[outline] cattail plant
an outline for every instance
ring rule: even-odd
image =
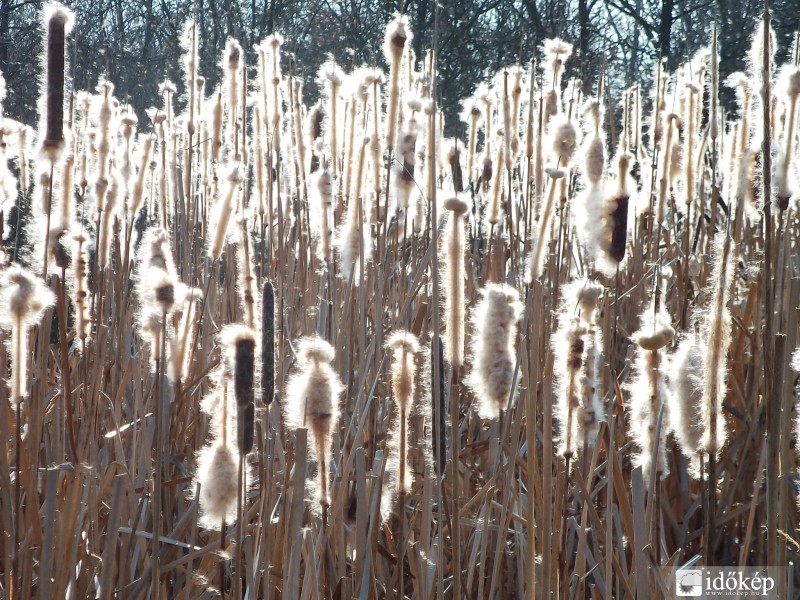
[[[482,118],[482,112],[479,103],[474,99],[470,99],[464,104],[460,119],[468,125],[467,148],[467,176],[469,181],[473,181],[476,179],[475,172],[477,137],[478,128]]]
[[[46,76],[46,90],[43,94],[41,112],[44,118],[43,127],[40,134],[42,154],[52,163],[58,162],[67,144],[64,131],[64,114],[66,75],[66,39],[72,30],[74,15],[71,10],[56,2],[49,2],[44,9],[44,21],[46,32],[46,52],[45,56]]]
[[[338,121],[339,97],[344,75],[340,68],[331,57],[327,62],[322,65],[318,73],[317,80],[321,87],[326,100],[325,119],[325,134],[328,144],[328,157],[334,178],[338,178],[339,168],[339,148]]]
[[[550,87],[545,96],[543,110],[544,115],[543,120],[544,127],[549,130],[550,120],[561,111],[559,95],[561,88],[561,80],[564,70],[564,64],[572,52],[572,45],[558,38],[545,40],[542,48],[545,56],[545,65],[543,87]]]
[[[6,123],[3,114],[4,104],[7,94],[6,81],[0,73],[0,240],[3,236],[1,231],[4,226],[12,207],[16,205],[17,191],[17,181],[13,174],[8,167],[8,138],[17,132]]]
[[[19,405],[28,395],[27,383],[30,378],[28,370],[28,331],[42,319],[45,310],[54,304],[56,298],[42,280],[21,267],[15,265],[6,269],[0,276],[0,328],[11,332],[10,348],[11,366],[11,374],[8,384],[10,392],[10,400],[13,406]]]
[[[406,129],[400,131],[394,156],[392,181],[395,200],[395,209],[399,218],[405,220],[414,206],[412,202],[414,194],[417,190],[415,178],[417,131],[417,121],[412,117],[407,123]]]
[[[634,458],[634,465],[641,467],[645,481],[649,482],[655,476],[662,478],[670,473],[666,458],[666,450],[667,416],[661,425],[659,437],[655,437],[659,416],[663,408],[667,410],[667,389],[665,379],[668,364],[664,348],[673,341],[675,332],[666,313],[660,310],[656,313],[650,304],[641,318],[641,326],[632,339],[636,345],[635,356],[635,374],[629,386],[630,396],[630,432],[639,449]]]
[[[727,352],[731,342],[731,318],[729,304],[734,274],[733,258],[735,246],[730,235],[723,233],[718,233],[714,246],[714,258],[716,270],[713,279],[710,302],[705,315],[703,327],[703,337],[705,341],[705,366],[704,387],[702,397],[702,419],[705,433],[700,441],[705,454],[716,455],[725,442],[726,436],[725,420],[722,411],[722,405],[727,392]]]
[[[465,245],[464,219],[469,209],[469,203],[463,195],[448,198],[444,202],[444,208],[450,212],[444,243],[445,257],[446,284],[444,288],[446,333],[445,340],[445,352],[446,360],[455,368],[463,365],[464,353],[465,267],[464,263]]]
[[[495,156],[493,160],[493,170],[489,196],[486,211],[486,219],[489,227],[501,226],[503,215],[504,215],[502,198],[505,182],[505,172],[503,167],[505,166],[505,151],[504,132],[499,130],[495,138],[497,147]]]
[[[245,325],[253,329],[256,325],[257,312],[256,299],[256,280],[252,260],[253,252],[250,232],[247,219],[242,217],[238,220],[237,227],[238,235],[236,251],[237,267],[237,290],[239,294],[241,308]]]
[[[779,155],[780,160],[776,161],[776,173],[775,181],[778,204],[781,210],[787,210],[790,200],[796,192],[792,184],[796,181],[797,171],[793,166],[795,161],[796,137],[795,131],[796,127],[798,97],[800,97],[800,69],[796,66],[785,66],[781,72],[779,80],[779,90],[786,113],[783,131],[783,142],[782,151]]]
[[[170,342],[170,352],[168,370],[168,378],[174,382],[182,382],[186,377],[190,367],[189,363],[193,341],[194,326],[196,319],[196,304],[202,297],[202,290],[194,288],[188,288],[184,295],[180,321],[174,336]]]
[[[163,358],[162,349],[166,342],[167,315],[171,314],[182,299],[184,287],[178,280],[166,232],[159,228],[151,228],[146,234],[142,242],[141,255],[139,261],[137,290],[142,304],[139,315],[140,328],[144,337],[150,344],[151,357],[154,370]]]
[[[257,349],[255,332],[249,327],[238,325],[228,325],[220,332],[220,339],[231,376],[234,396],[237,407],[237,448],[241,456],[252,451],[254,437],[254,424],[255,370]]]
[[[310,226],[317,243],[316,253],[319,260],[326,263],[332,259],[333,214],[332,214],[334,194],[334,183],[329,170],[325,168],[316,171],[311,178],[311,185],[310,202],[313,209],[310,213]]]
[[[262,314],[261,325],[262,329],[261,350],[262,365],[261,372],[262,401],[266,406],[270,405],[274,397],[275,391],[275,318],[274,287],[270,281],[265,281],[262,290]]]
[[[689,460],[689,474],[698,479],[700,475],[700,455],[702,451],[702,440],[705,434],[706,419],[698,419],[698,415],[704,415],[703,393],[704,389],[706,348],[697,331],[692,332],[680,342],[669,362],[669,428],[673,433],[683,453]]]
[[[197,457],[197,465],[195,479],[200,485],[199,503],[201,508],[200,523],[208,529],[218,529],[223,521],[229,523],[235,521],[237,513],[238,474],[239,456],[236,448],[226,441],[218,440],[203,447]],[[223,412],[231,409],[224,407]]]
[[[560,451],[569,460],[581,446],[592,447],[597,437],[600,421],[604,420],[603,409],[598,393],[602,342],[595,318],[597,302],[603,290],[601,286],[587,281],[579,280],[569,285],[564,292],[559,328],[552,342],[555,356],[554,371],[557,393],[557,415],[561,426]]]
[[[401,87],[400,76],[402,68],[402,60],[405,47],[411,40],[411,33],[408,27],[407,18],[403,15],[396,15],[387,27],[384,39],[384,54],[389,65],[389,86],[387,98],[387,108],[385,124],[386,130],[385,136],[386,146],[390,151],[394,149],[397,135],[398,118],[401,95]]]
[[[72,267],[71,271],[72,281],[72,296],[75,309],[75,330],[77,338],[81,340],[81,350],[84,346],[91,332],[91,320],[89,308],[88,267],[89,262],[88,243],[88,238],[83,232],[75,233],[72,239]]]
[[[0,231],[6,226],[12,209],[16,205],[18,193],[18,184],[17,179],[9,168],[7,151],[8,145],[7,138],[13,133],[10,127],[5,126],[0,115]],[[0,74],[0,108],[5,96],[5,84]]]
[[[219,259],[224,247],[231,216],[235,208],[235,201],[240,185],[244,179],[242,168],[237,163],[229,169],[228,174],[225,180],[221,196],[214,209],[214,216],[211,222],[216,224],[216,229],[208,247],[208,255],[213,260]]]
[[[567,174],[565,170],[554,168],[547,168],[548,183],[546,200],[539,221],[533,244],[533,248],[528,258],[528,263],[526,273],[526,282],[530,283],[541,275],[544,266],[545,256],[545,249],[550,240],[550,228],[552,215],[555,207],[556,194],[560,182]]]
[[[489,419],[497,418],[507,407],[511,396],[513,375],[516,362],[516,352],[515,348],[516,326],[522,315],[522,308],[517,290],[507,285],[489,284],[480,290],[481,298],[474,310],[472,317],[474,332],[471,349],[472,370],[469,376],[469,384],[478,399],[478,411],[481,417]]]
[[[607,275],[613,275],[619,265],[625,258],[628,228],[628,209],[634,187],[630,173],[630,168],[632,157],[630,153],[624,152],[615,159],[617,166],[616,180],[610,183],[610,192],[606,192],[601,202],[601,191],[597,186],[590,187],[584,201],[588,209],[592,209],[591,217],[587,217],[581,228],[581,236],[590,261],[597,270]]]
[[[237,162],[242,160],[241,136],[242,132],[239,121],[243,117],[242,113],[244,108],[241,104],[241,96],[240,89],[243,66],[243,50],[239,42],[228,38],[223,55],[222,64],[224,75],[224,83],[223,87],[225,94],[224,98],[226,111],[225,136],[226,141],[231,145],[232,153],[232,159]]]
[[[559,168],[568,168],[571,164],[577,148],[579,144],[578,131],[572,118],[564,115],[556,115],[550,122],[549,129],[551,161]]]
[[[352,277],[354,283],[359,283],[361,274],[358,265],[359,261],[365,265],[370,261],[372,253],[372,241],[369,229],[366,223],[366,218],[360,183],[362,181],[366,150],[370,141],[370,137],[365,137],[358,156],[358,166],[355,173],[356,185],[354,195],[348,204],[345,219],[338,231],[334,242],[340,257],[339,264],[343,278],[346,282]]]
[[[388,339],[385,345],[392,355],[390,368],[392,393],[397,410],[397,418],[391,431],[389,441],[390,465],[386,466],[391,478],[396,476],[396,480],[385,488],[382,503],[382,511],[384,515],[388,514],[393,499],[398,491],[409,492],[411,485],[411,470],[408,461],[408,422],[415,395],[415,380],[417,369],[416,356],[419,351],[419,344],[417,338],[407,331],[400,330],[393,333]]]
[[[308,428],[311,432],[314,439],[313,453],[319,464],[319,487],[316,491],[316,498],[323,507],[329,506],[328,489],[328,479],[330,471],[331,437],[339,418],[339,399],[344,388],[338,376],[329,363],[334,359],[334,350],[330,344],[316,336],[300,340],[297,347],[298,369],[288,382],[286,388],[286,400],[283,408],[287,426],[293,429]]]
[[[266,49],[266,57],[269,86],[269,94],[265,88],[264,92],[267,96],[267,107],[266,118],[269,125],[270,143],[276,152],[280,151],[281,145],[281,132],[282,112],[280,90],[282,75],[280,65],[280,48],[283,43],[283,37],[277,33],[273,33],[264,40],[263,44]]]
[[[237,503],[239,495],[239,478],[240,454],[237,446],[231,438],[238,425],[236,415],[235,399],[232,390],[234,386],[232,369],[234,365],[226,359],[214,375],[217,380],[215,388],[203,399],[202,409],[211,419],[210,427],[212,440],[198,452],[195,479],[200,485],[199,501],[200,507],[200,524],[209,529],[224,529],[224,524],[234,522],[237,517]]]

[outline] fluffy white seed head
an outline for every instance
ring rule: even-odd
[[[329,469],[331,436],[339,418],[339,400],[344,387],[330,363],[334,357],[334,350],[327,342],[316,336],[300,340],[297,347],[297,370],[289,379],[286,389],[286,401],[284,405],[284,415],[287,426],[293,429],[303,427],[309,429],[314,439],[312,453],[320,464],[320,485],[318,500],[322,503],[327,503],[327,485]]]
[[[703,404],[702,399],[705,375],[705,347],[698,335],[690,335],[681,341],[670,360],[669,373],[669,425],[684,455],[689,461],[689,473],[697,479],[700,475],[700,454],[702,450],[701,440],[704,434],[704,419],[697,417],[703,414]]]
[[[515,340],[516,334],[516,326],[522,315],[522,308],[517,290],[506,285],[488,284],[481,291],[481,297],[472,314],[472,320],[474,331],[471,350],[472,370],[469,376],[469,384],[476,396],[479,414],[484,418],[492,419],[497,417],[508,405],[512,388],[512,382],[516,360]]]

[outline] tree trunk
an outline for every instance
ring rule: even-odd
[[[667,58],[669,71],[674,69],[674,61],[670,54],[670,42],[671,30],[673,22],[673,18],[674,0],[663,0],[661,8],[660,24],[659,29],[659,50],[661,58]]]

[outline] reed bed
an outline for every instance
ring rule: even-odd
[[[672,74],[657,65],[652,91],[565,79],[572,48],[563,40],[546,40],[538,53],[482,82],[464,105],[463,141],[447,137],[436,107],[436,53],[414,57],[408,19],[398,14],[385,29],[386,73],[372,65],[346,71],[331,58],[313,80],[302,81],[286,66],[282,36],[272,35],[251,50],[230,39],[219,62],[223,83],[211,91],[198,71],[198,35],[191,21],[183,31],[184,82],[162,84],[162,102],[139,120],[105,80],[91,91],[72,90],[66,58],[73,15],[55,3],[44,9],[41,120],[37,130],[3,116],[0,149],[0,314],[2,385],[0,389],[0,595],[4,598],[282,598],[290,600],[356,598],[659,598],[667,596],[666,568],[687,565],[795,565],[799,557],[794,391],[800,286],[798,210],[798,64],[776,65],[768,13],[756,30],[749,70],[719,82],[717,36],[709,31],[709,46]],[[778,583],[779,598],[799,597],[800,572],[792,566]],[[739,106],[724,116],[717,98],[721,84],[735,87]],[[321,101],[307,107],[302,93],[316,84]]]

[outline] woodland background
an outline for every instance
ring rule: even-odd
[[[115,83],[117,97],[128,100],[142,119],[146,108],[160,103],[158,85],[168,77],[182,89],[180,35],[185,22],[193,16],[200,28],[200,71],[207,76],[206,93],[214,89],[221,71],[214,67],[229,36],[239,39],[248,53],[248,64],[254,64],[253,46],[267,34],[279,31],[287,41],[284,50],[295,57],[299,77],[309,82],[329,54],[345,67],[364,65],[385,66],[381,47],[385,25],[397,10],[409,15],[417,55],[421,59],[432,40],[435,0],[90,0],[78,0],[65,3],[76,12],[74,78],[76,89],[91,89],[104,73]],[[439,73],[440,108],[445,113],[448,136],[460,133],[459,100],[470,96],[478,82],[498,69],[516,61],[527,63],[545,38],[558,36],[575,43],[575,54],[567,66],[567,75],[578,75],[591,90],[600,72],[606,72],[612,92],[638,82],[648,90],[655,60],[665,56],[670,71],[708,42],[711,21],[719,24],[721,82],[731,72],[742,70],[754,23],[763,10],[763,2],[753,0],[440,0]],[[0,0],[0,67],[9,88],[6,114],[29,122],[34,117],[38,86],[28,84],[41,74],[38,62],[41,0]],[[784,62],[791,51],[793,33],[800,28],[798,0],[780,0],[770,4],[778,43],[777,64]],[[733,91],[721,86],[723,107],[733,107]],[[316,86],[306,86],[305,101],[315,101]]]

